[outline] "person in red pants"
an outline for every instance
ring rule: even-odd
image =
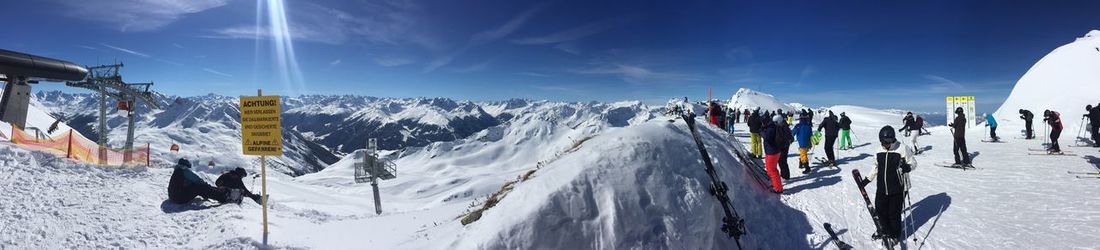
[[[778,162],[780,159],[781,140],[785,140],[777,133],[779,129],[786,129],[785,126],[781,128],[778,126],[783,120],[782,116],[776,115],[769,120],[765,120],[765,125],[762,132],[765,155],[765,165],[767,173],[772,182],[773,191],[777,193],[782,193],[783,191],[781,175],[777,167]]]

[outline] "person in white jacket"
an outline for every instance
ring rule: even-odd
[[[908,174],[916,168],[917,164],[910,147],[904,147],[897,141],[894,128],[885,125],[879,132],[880,149],[875,156],[876,167],[870,178],[876,179],[877,183],[875,202],[876,212],[884,228],[880,229],[884,235],[877,235],[889,239],[898,239],[902,236],[902,220],[901,216],[910,185]],[[860,185],[866,185],[870,183],[870,179],[864,178]]]

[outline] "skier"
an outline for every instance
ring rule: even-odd
[[[181,204],[191,202],[195,197],[200,196],[206,199],[212,199],[222,203],[239,203],[240,196],[233,197],[230,193],[230,189],[212,187],[191,171],[191,164],[188,160],[181,158],[177,162],[169,181],[167,189],[170,201],[174,203]]]
[[[983,114],[986,118],[986,122],[985,126],[989,127],[989,130],[991,141],[995,142],[999,141],[999,137],[997,137],[996,132],[997,127],[998,125],[994,117],[994,116],[987,114]]]
[[[761,150],[761,140],[760,136],[761,122],[760,115],[758,111],[753,111],[746,121],[749,128],[751,145],[750,149],[753,157],[758,158],[762,157]]]
[[[782,193],[783,189],[782,184],[782,180],[780,180],[780,174],[777,168],[778,161],[780,160],[780,152],[779,154],[780,143],[777,139],[777,130],[780,129],[777,125],[781,120],[780,116],[775,116],[770,119],[765,119],[764,127],[762,132],[763,136],[763,145],[766,156],[764,161],[767,174],[771,180],[775,193]]]
[[[817,131],[825,130],[825,145],[824,147],[827,158],[825,165],[831,166],[835,166],[836,164],[835,160],[834,145],[838,136],[838,133],[840,129],[840,125],[837,120],[838,118],[831,112],[833,111],[828,111],[828,115],[818,127]]]
[[[779,146],[779,160],[778,164],[781,177],[787,181],[790,177],[788,158],[790,147],[794,140],[793,134],[790,129],[790,125],[781,119],[781,123],[777,124],[776,141]]]
[[[847,117],[845,112],[840,113],[840,122],[839,120],[841,130],[840,133],[840,139],[839,146],[841,150],[849,150],[854,148],[852,144],[850,133],[851,127],[852,122],[849,117]]]
[[[220,188],[239,189],[242,196],[248,197],[258,204],[262,204],[260,195],[251,193],[244,185],[242,179],[247,176],[247,172],[242,168],[238,167],[233,170],[225,173],[218,177],[215,181],[215,185]]]
[[[903,119],[903,127],[898,130],[900,132],[904,131],[906,137],[910,137],[913,150],[917,155],[921,153],[918,146],[918,138],[921,134],[921,126],[923,126],[923,118],[921,122],[919,122],[913,116],[912,112],[907,112],[906,116]],[[916,131],[916,134],[913,134],[912,131]]]
[[[960,165],[966,167],[971,166],[970,158],[966,147],[965,138],[965,130],[967,121],[965,117],[964,110],[959,106],[955,111],[956,115],[953,122],[949,125],[953,130],[953,135],[954,139],[953,144],[953,150],[955,165]]]
[[[904,201],[910,186],[909,173],[918,166],[912,153],[907,147],[902,147],[896,138],[894,130],[891,126],[884,126],[879,133],[879,139],[882,147],[876,155],[876,167],[871,175],[876,181],[875,211],[878,215],[881,224],[884,228],[880,228],[882,235],[876,235],[890,239],[899,239],[906,235],[902,235],[902,214]],[[864,178],[859,185],[865,186],[871,182],[868,178]],[[877,238],[874,234],[872,238]]]
[[[1051,154],[1058,154],[1062,153],[1059,146],[1058,139],[1063,128],[1062,123],[1060,119],[1060,115],[1057,111],[1045,110],[1044,113],[1044,122],[1047,122],[1051,126],[1050,136],[1051,144],[1047,151]]]
[[[813,133],[813,129],[810,123],[807,112],[802,112],[799,116],[799,123],[791,130],[793,135],[797,139],[799,147],[799,168],[803,169],[802,173],[807,175],[810,171],[808,156],[809,150],[812,145],[811,142],[811,137]]]
[[[713,101],[709,101],[708,104],[707,113],[707,117],[710,124],[718,127],[721,128],[721,126],[718,121],[719,121],[720,115],[720,109],[719,109],[717,104]]]
[[[921,115],[917,115],[915,120],[917,128],[918,131],[920,135],[930,135],[930,132],[926,129],[924,127],[925,123],[923,118]]]
[[[1019,113],[1022,115],[1019,117],[1025,121],[1025,139],[1033,139],[1034,137],[1032,127],[1032,122],[1034,117],[1033,113],[1027,110],[1023,109],[1019,109]]]
[[[749,109],[746,108],[742,113],[742,114],[744,118],[742,121],[743,122],[748,123],[748,121],[750,117],[751,113]]]
[[[727,112],[728,116],[726,118],[726,130],[731,134],[735,133],[734,132],[734,126],[736,122],[738,115],[735,109],[731,109],[727,108]]]
[[[1088,117],[1089,125],[1089,129],[1093,143],[1093,147],[1100,147],[1100,105],[1094,107],[1090,105],[1086,105],[1086,109],[1088,113],[1083,116]]]

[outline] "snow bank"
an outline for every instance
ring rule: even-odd
[[[1023,121],[1019,119],[1018,109],[1028,109],[1036,115],[1036,125],[1041,134],[1041,122],[1043,111],[1048,109],[1060,112],[1065,130],[1076,132],[1082,115],[1086,113],[1085,105],[1100,105],[1100,95],[1096,95],[1100,89],[1100,30],[1092,30],[1088,34],[1054,50],[1042,58],[1021,77],[1004,103],[995,113],[997,119],[1022,126]]]

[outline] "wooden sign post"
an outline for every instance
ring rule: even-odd
[[[240,109],[242,140],[242,150],[244,155],[257,155],[261,157],[261,187],[264,243],[266,246],[268,231],[267,209],[266,174],[266,156],[282,156],[281,109],[279,96],[262,96],[262,90],[257,90],[257,96],[240,96]]]

